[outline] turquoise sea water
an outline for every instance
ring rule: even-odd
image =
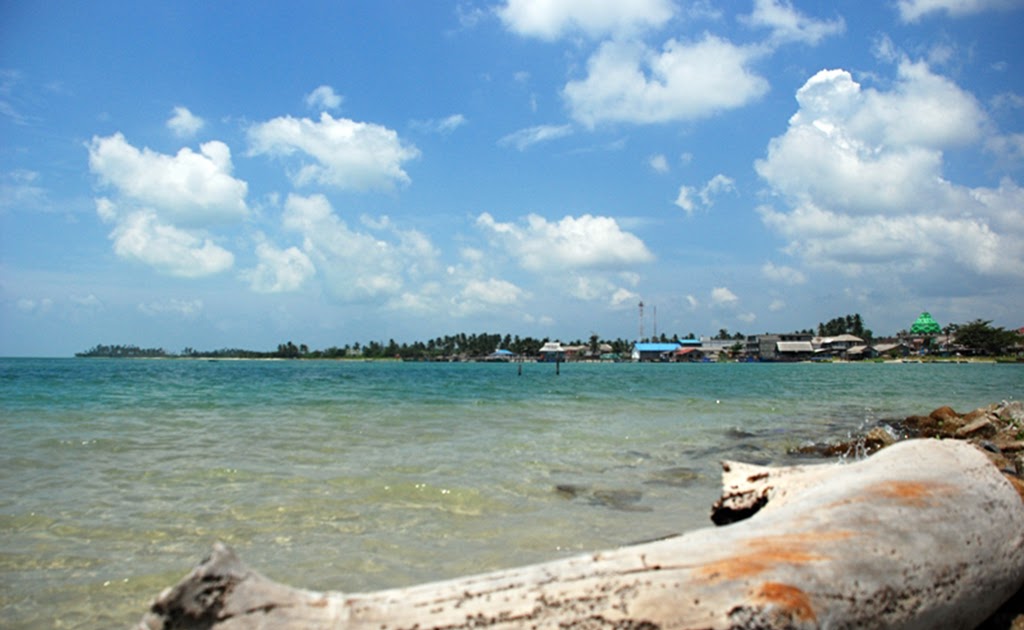
[[[356,591],[402,585],[535,562],[708,526],[709,505],[718,497],[720,459],[793,464],[787,450],[808,441],[842,437],[881,420],[922,413],[947,404],[960,411],[1024,395],[1024,366],[985,364],[563,364],[557,376],[553,364],[511,364],[419,364],[307,361],[224,361],[0,359],[0,628],[122,628],[138,620],[152,597],[187,573],[217,539],[230,543],[251,566],[277,580],[311,589]]]

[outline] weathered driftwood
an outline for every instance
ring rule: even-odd
[[[161,594],[138,628],[469,628],[473,627],[686,628],[974,628],[1024,585],[1024,488],[995,468],[975,446],[959,441],[909,440],[856,463],[774,468],[725,463],[724,495],[716,510],[724,521],[760,506],[754,516],[723,527],[704,529],[673,538],[521,568],[412,587],[359,594],[309,592],[277,584],[244,566],[227,547],[216,545],[213,554],[179,584]]]

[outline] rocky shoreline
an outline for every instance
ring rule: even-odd
[[[1004,401],[961,414],[947,406],[939,407],[927,415],[909,416],[903,419],[885,420],[846,440],[805,445],[793,450],[794,454],[825,457],[864,457],[902,440],[917,438],[952,439],[967,441],[977,446],[1017,489],[1024,501],[1024,404],[1020,401]],[[1024,587],[980,627],[979,630],[1024,630]]]
[[[900,419],[881,420],[874,426],[845,440],[808,444],[792,449],[794,454],[828,457],[864,457],[899,441],[916,438],[956,439],[968,441],[983,449],[996,466],[1005,473],[1024,480],[1024,401],[1004,401],[961,414],[947,406],[939,407],[927,415],[915,415]]]

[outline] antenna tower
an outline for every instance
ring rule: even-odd
[[[644,335],[644,327],[643,314],[644,304],[641,300],[638,305],[639,311],[639,336],[638,341],[642,342]]]

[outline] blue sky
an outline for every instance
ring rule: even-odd
[[[1006,327],[1024,326],[1024,53],[1022,0],[897,0],[873,2],[618,0],[513,0],[437,2],[381,0],[344,2],[3,3],[0,13],[0,355],[64,356],[102,342],[166,348],[271,348],[288,340],[318,348],[372,340],[412,341],[461,332],[498,332],[560,339],[637,337],[639,301],[645,302],[644,333],[781,332],[857,312],[878,335],[896,333],[927,309],[942,325],[984,318]]]

